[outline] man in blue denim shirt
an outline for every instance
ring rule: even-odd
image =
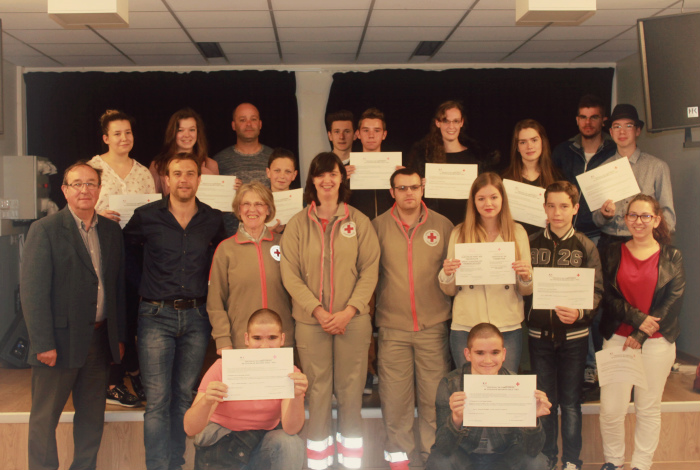
[[[183,418],[192,401],[192,391],[201,370],[211,330],[206,310],[207,280],[213,251],[224,236],[222,213],[197,200],[195,196],[201,177],[201,169],[192,154],[180,153],[171,159],[167,168],[166,180],[171,194],[164,199],[138,208],[124,230],[127,247],[143,249],[143,274],[139,292],[142,298],[139,308],[138,347],[142,379],[147,399],[144,421],[144,436],[147,470],[178,470],[184,462],[185,441],[186,437],[183,427]]]
[[[464,374],[493,375],[512,375],[509,371],[502,367],[506,354],[506,350],[503,345],[503,337],[498,328],[488,323],[481,323],[472,328],[469,334],[465,356],[468,362],[460,369],[456,369],[443,378],[438,388],[436,402],[437,426],[436,439],[426,466],[426,470],[540,470],[548,468],[548,459],[541,452],[546,438],[539,418],[536,427],[528,428],[476,427],[466,427],[462,425],[466,395],[464,391]],[[551,405],[544,392],[536,389],[535,394],[537,406],[536,411],[537,418],[549,414]]]

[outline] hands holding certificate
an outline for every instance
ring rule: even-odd
[[[210,381],[207,387],[204,398],[208,406],[211,405],[224,402],[228,395],[228,386],[222,382],[216,381]],[[294,381],[294,398],[303,398],[308,387],[308,380],[305,374],[301,372],[295,372],[288,374],[288,377]]]
[[[511,267],[523,282],[529,282],[531,279],[531,268],[530,263],[526,260],[517,260],[511,263]],[[450,276],[456,273],[461,265],[461,261],[458,259],[446,259],[443,263],[443,268],[446,276]]]
[[[466,393],[462,391],[463,392],[456,392],[451,395],[449,401],[450,408],[452,412],[452,419],[455,426],[458,430],[462,426],[464,419],[464,409],[467,399]],[[536,401],[536,410],[535,414],[537,418],[550,414],[551,403],[544,392],[536,389],[534,393]]]

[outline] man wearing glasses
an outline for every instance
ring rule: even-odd
[[[393,173],[390,179],[390,192],[395,201],[394,206],[372,221],[378,235],[381,251],[379,277],[376,292],[376,324],[379,329],[379,391],[387,439],[385,456],[393,470],[407,470],[410,457],[419,465],[425,464],[435,439],[436,420],[435,399],[439,382],[450,369],[450,359],[447,322],[451,317],[451,298],[442,293],[438,281],[438,274],[447,255],[447,244],[453,225],[447,218],[427,208],[422,201],[423,189],[420,176],[414,169],[402,168]],[[418,394],[418,421],[419,449],[415,449],[413,429],[415,398]]]
[[[643,152],[637,147],[636,143],[645,123],[639,119],[636,108],[629,104],[620,104],[615,107],[610,118],[610,133],[616,145],[616,152],[605,164],[623,158],[628,158],[641,193],[653,196],[658,200],[669,228],[672,233],[675,229],[676,218],[673,203],[670,171],[667,163],[653,156]],[[616,202],[610,200],[606,201],[601,208],[593,213],[593,221],[603,230],[597,247],[603,259],[605,255],[605,250],[609,244],[615,241],[626,241],[630,239],[631,235],[625,223],[624,218],[628,205],[632,197]]]
[[[609,134],[603,132],[603,126],[606,120],[606,106],[601,99],[593,95],[584,95],[579,102],[576,120],[580,133],[568,140],[561,143],[555,148],[552,154],[552,160],[569,182],[575,185],[577,189],[581,192],[576,176],[596,168],[608,160],[615,152],[615,144]],[[591,212],[585,199],[581,193],[579,211],[574,222],[575,229],[582,232],[596,245],[600,235],[600,229],[593,221]]]
[[[21,278],[21,301],[30,339],[30,352],[28,361],[32,367],[32,405],[29,424],[28,467],[32,469],[54,469],[59,467],[55,430],[63,408],[72,392],[74,408],[74,456],[71,468],[82,469],[95,468],[104,424],[104,394],[110,362],[119,363],[123,355],[126,333],[124,295],[124,273],[123,240],[119,224],[96,214],[95,209],[101,187],[101,172],[82,161],[68,167],[64,174],[62,189],[68,206],[57,213],[34,222],[29,230],[23,254]]]

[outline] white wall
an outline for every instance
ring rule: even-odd
[[[3,62],[2,87],[3,116],[4,126],[4,131],[0,138],[0,156],[9,155],[18,155],[17,124],[17,77],[18,71],[17,67],[8,62]],[[13,233],[21,233],[17,230],[13,229],[11,220],[0,220],[0,235],[7,235]],[[2,164],[0,164],[0,198],[3,193],[3,171]]]
[[[684,134],[683,130],[667,131],[652,134],[643,130],[637,144],[642,150],[666,161],[670,167],[677,222],[674,244],[679,247],[683,254],[687,285],[681,317],[681,334],[677,343],[677,348],[696,357],[700,357],[700,342],[698,338],[700,331],[700,211],[700,148],[683,149]],[[617,102],[634,104],[643,120],[645,111],[641,68],[639,56],[635,54],[617,63]],[[693,139],[700,142],[700,129],[694,129]]]

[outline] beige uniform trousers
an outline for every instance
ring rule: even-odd
[[[419,451],[424,464],[426,462],[435,439],[436,425],[436,409],[435,404],[437,389],[440,381],[449,371],[450,366],[449,337],[449,329],[447,323],[441,323],[427,329],[416,332],[410,332],[383,327],[379,329],[378,365],[379,373],[379,389],[383,418],[387,435],[386,452],[394,461],[404,452],[407,458],[416,448],[413,430],[414,418],[414,410],[417,394]]]

